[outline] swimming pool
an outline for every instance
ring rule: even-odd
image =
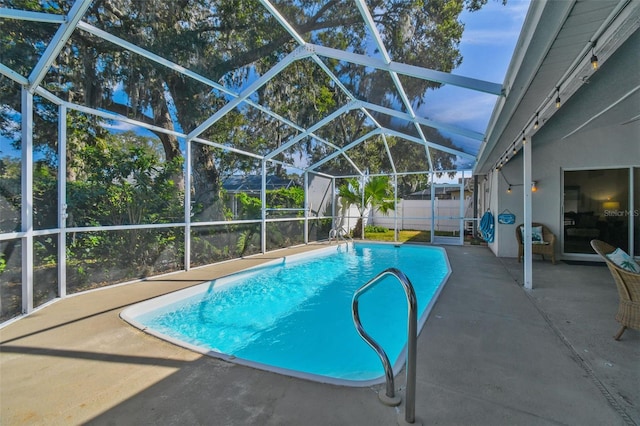
[[[383,367],[375,353],[358,335],[351,317],[351,300],[356,290],[385,269],[395,267],[404,272],[414,285],[418,303],[418,331],[422,328],[431,308],[451,271],[444,249],[429,246],[356,243],[329,247],[308,253],[286,257],[259,267],[140,303],[121,312],[123,319],[144,331],[196,351],[245,365],[318,381],[355,386],[363,386],[384,381]],[[359,298],[360,317],[365,328],[385,349],[396,373],[403,365],[407,331],[407,302],[402,288],[393,276],[385,278],[371,291]]]

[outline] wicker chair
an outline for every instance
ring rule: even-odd
[[[549,228],[540,223],[532,223],[532,227],[542,226],[543,240],[546,244],[532,244],[532,253],[541,255],[543,260],[545,259],[545,255],[550,257],[553,265],[555,262],[555,244],[556,238]],[[518,244],[518,262],[520,262],[524,254],[524,246],[522,240],[522,234],[521,227],[525,226],[521,224],[515,228],[516,237]]]
[[[616,284],[619,296],[619,307],[615,319],[622,325],[619,331],[613,338],[618,341],[626,329],[629,328],[640,330],[640,274],[634,273],[626,270],[618,266],[605,256],[614,251],[615,247],[596,239],[590,241],[592,247],[605,261],[613,277]]]

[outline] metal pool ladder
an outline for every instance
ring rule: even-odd
[[[330,245],[333,240],[337,242],[341,239],[345,241],[350,240],[348,241],[353,241],[353,239],[349,236],[348,232],[343,228],[345,227],[338,227],[336,228],[332,228],[329,232],[329,241]]]
[[[395,395],[394,377],[391,365],[385,351],[364,329],[359,316],[358,301],[360,296],[377,285],[386,275],[392,275],[396,277],[403,287],[407,298],[408,308],[408,327],[406,373],[406,389],[405,422],[411,424],[415,423],[415,399],[416,377],[417,331],[417,300],[414,289],[410,281],[403,272],[395,268],[388,268],[366,283],[355,292],[352,301],[352,313],[354,323],[359,334],[372,349],[376,352],[384,367],[386,380],[386,390],[379,393],[380,400],[385,404],[392,406],[400,405],[401,397]]]

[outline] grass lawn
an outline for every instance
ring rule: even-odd
[[[398,242],[402,243],[407,242],[430,242],[430,231],[404,230],[399,230]],[[389,230],[385,232],[377,232],[365,231],[365,240],[382,241],[394,242],[394,230]],[[471,236],[465,236],[465,244],[480,245],[486,245],[486,243],[478,238],[471,238]],[[436,231],[436,235],[441,236],[453,236],[453,234],[449,232]]]
[[[398,242],[430,242],[430,231],[405,230],[399,230]],[[389,230],[385,232],[365,232],[365,239],[369,240],[382,241],[394,241],[394,230]]]

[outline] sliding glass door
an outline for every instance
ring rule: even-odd
[[[600,239],[616,247],[620,247],[629,253],[639,254],[640,248],[639,235],[639,207],[640,173],[638,168],[620,168],[616,169],[601,169],[568,171],[564,171],[563,228],[563,253],[568,254],[594,254],[590,244],[590,239]]]
[[[640,257],[640,167],[633,168],[633,192],[632,190],[633,205],[634,207],[631,216],[634,224],[633,227],[633,243],[633,252],[636,257]]]

